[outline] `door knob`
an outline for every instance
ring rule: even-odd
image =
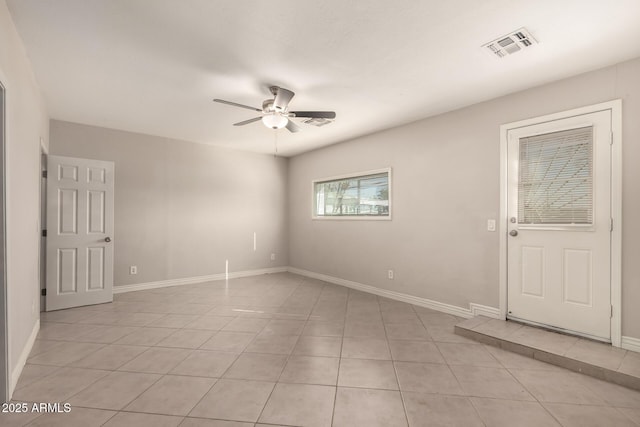
[[[512,229],[509,233],[509,235],[514,237],[518,235],[518,231],[514,229],[513,231]]]
[[[111,242],[111,238],[109,237],[107,237],[103,240],[108,243]]]

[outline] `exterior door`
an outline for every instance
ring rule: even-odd
[[[606,341],[611,338],[611,111],[601,111],[509,130],[507,146],[508,203],[507,272],[507,317],[548,326]]]
[[[114,185],[114,164],[110,162],[55,156],[48,156],[47,195],[47,247],[46,262],[47,266],[46,307],[47,311],[85,305],[112,302],[113,276]]]

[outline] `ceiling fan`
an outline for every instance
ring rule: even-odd
[[[212,101],[220,103],[247,109],[262,113],[261,116],[236,123],[233,126],[241,126],[261,120],[265,126],[274,129],[279,129],[285,127],[291,132],[299,132],[301,129],[291,118],[305,118],[304,123],[319,126],[326,125],[335,119],[336,113],[332,111],[289,111],[288,106],[295,93],[287,89],[272,85],[269,89],[274,98],[263,101],[262,108],[257,108],[233,102],[220,99],[215,99]]]

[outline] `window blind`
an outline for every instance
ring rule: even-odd
[[[519,142],[518,220],[519,224],[592,224],[593,220],[593,126],[560,131],[521,138]]]

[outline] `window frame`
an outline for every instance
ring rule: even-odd
[[[312,220],[332,220],[365,221],[369,220],[374,221],[388,221],[392,220],[392,167],[388,167],[379,169],[370,170],[320,178],[312,180],[311,185],[311,200]],[[317,199],[316,194],[316,184],[325,182],[352,179],[363,178],[370,175],[382,174],[387,173],[388,187],[388,200],[389,214],[384,216],[378,215],[317,215],[316,203]]]

